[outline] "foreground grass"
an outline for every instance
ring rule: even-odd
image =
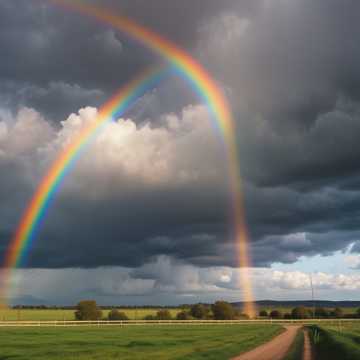
[[[35,359],[39,360],[72,359],[100,359],[104,360],[113,359],[157,359],[161,360],[168,359],[186,360],[211,359],[216,360],[227,359],[269,340],[283,330],[279,325],[235,325],[189,326],[141,326],[87,328],[89,327],[68,328],[0,328],[0,360],[10,359],[15,360]]]
[[[286,356],[283,360],[302,360],[303,356],[304,340],[304,334],[302,329],[299,329],[299,330],[294,341],[289,350]]]
[[[360,324],[353,322],[355,323],[340,323],[332,325],[321,326],[314,326],[310,327],[312,340],[315,351],[316,359],[323,360],[341,359],[344,360],[356,360],[360,359]]]
[[[36,321],[59,320],[74,320],[74,314],[75,310],[39,309],[0,309],[0,321],[13,321],[17,320],[28,321]],[[148,315],[155,315],[158,309],[150,309],[140,308],[138,309],[118,309],[121,311],[125,312],[131,320],[138,320],[142,319]],[[174,318],[181,309],[168,309]],[[103,310],[103,317],[107,317],[107,315],[110,310]]]

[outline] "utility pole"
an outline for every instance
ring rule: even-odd
[[[312,277],[312,273],[310,273],[310,283],[311,287],[312,299],[312,306],[313,318],[315,318],[315,309],[314,294],[314,290]]]

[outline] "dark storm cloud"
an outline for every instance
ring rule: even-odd
[[[303,255],[327,254],[344,248],[358,239],[360,211],[359,181],[360,167],[360,120],[360,48],[355,36],[360,33],[360,2],[347,0],[343,1],[230,1],[112,1],[100,2],[122,12],[151,27],[185,47],[202,60],[229,92],[238,127],[238,138],[247,214],[255,264],[263,266],[276,262],[292,263]],[[93,202],[80,196],[61,197],[48,219],[31,254],[28,265],[42,267],[93,267],[105,265],[139,266],[162,254],[201,266],[237,265],[229,224],[228,199],[224,189],[204,185],[130,192],[127,198],[114,192],[110,198],[98,198]],[[26,105],[35,107],[52,119],[61,120],[68,113],[89,104],[98,105],[116,88],[145,66],[160,61],[157,57],[138,46],[121,34],[75,14],[69,14],[46,3],[17,0],[12,2],[0,2],[0,47],[5,50],[0,58],[0,97],[2,107],[14,108]],[[163,88],[143,98],[134,112],[140,116],[147,101],[152,115],[179,108],[182,101],[173,87]],[[18,184],[11,179],[21,178],[13,168],[2,167],[1,213],[8,214],[9,184]],[[0,239],[2,248],[9,237],[9,226],[2,225]],[[196,154],[200,152],[198,144],[191,153]],[[13,212],[8,218],[15,223]],[[155,115],[153,125],[159,126]],[[356,245],[352,249],[355,253],[360,247]],[[14,198],[14,205],[22,202]],[[25,191],[20,197],[25,202]]]
[[[9,82],[17,89],[26,89],[30,86],[40,87],[43,91],[40,99],[36,96],[16,99],[18,103],[33,107],[60,121],[67,111],[69,113],[84,105],[97,105],[143,68],[162,61],[148,50],[130,40],[127,36],[104,25],[100,25],[94,20],[52,5],[45,1],[36,1],[16,0],[12,2],[0,2],[0,21],[2,30],[0,34],[0,47],[4,50],[0,59],[0,80]],[[226,9],[237,8],[248,14],[255,11],[258,1],[242,1],[228,0],[224,2],[211,1],[173,2],[161,0],[149,1],[143,0],[139,1],[125,0],[121,1],[94,2],[100,6],[106,6],[115,11],[121,12],[150,27],[174,41],[191,50],[194,44],[198,27],[209,17]],[[51,84],[60,83],[70,87],[76,87],[84,92],[83,96],[70,98],[67,94],[54,93]],[[101,90],[105,96],[98,99],[91,96],[85,97],[87,93]],[[51,106],[58,101],[61,106]]]

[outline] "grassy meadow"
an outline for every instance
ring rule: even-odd
[[[86,327],[66,328],[0,328],[0,360],[10,359],[17,360],[35,359],[40,360],[74,359],[85,360],[98,359],[105,360],[112,359],[133,360],[146,358],[163,360],[168,359],[184,360],[211,359],[217,360],[226,359],[241,353],[269,340],[281,332],[282,328],[277,325],[245,325],[193,326],[187,327],[186,326],[143,326],[90,328]]]
[[[360,326],[359,322],[339,322],[337,323],[311,327],[312,340],[316,355],[316,359],[337,360],[339,359],[344,360],[356,360],[360,359]]]
[[[0,309],[0,321],[13,321],[17,320],[26,321],[36,321],[59,320],[75,320],[74,314],[75,310],[47,309]],[[152,309],[141,308],[137,309],[118,309],[121,311],[125,312],[129,319],[134,320],[139,320],[143,319],[146,315],[155,315],[159,309]],[[174,318],[178,312],[182,310],[179,309],[168,309]],[[108,312],[111,310],[102,310],[103,316],[105,318],[107,318]]]

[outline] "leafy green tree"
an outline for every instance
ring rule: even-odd
[[[235,313],[233,306],[229,303],[224,301],[218,301],[213,305],[212,306],[212,311],[216,320],[229,320],[234,319]]]
[[[358,308],[356,312],[357,317],[359,317],[360,319],[360,308]]]
[[[268,312],[266,310],[262,310],[259,312],[259,316],[262,317],[268,317]]]
[[[311,314],[308,309],[303,306],[300,306],[293,309],[291,314],[293,319],[307,319],[311,317]]]
[[[337,307],[336,307],[332,313],[332,315],[336,318],[342,318],[344,315],[343,310],[341,308]]]
[[[316,307],[315,310],[315,317],[318,318],[328,318],[330,314],[329,313],[325,308],[321,307]]]
[[[172,319],[171,312],[170,314],[169,310],[159,310],[156,315],[156,319],[159,320],[170,320]]]
[[[208,317],[209,313],[209,308],[206,306],[202,304],[196,304],[191,306],[190,311],[191,316],[197,319],[205,319]]]
[[[86,320],[100,320],[102,317],[102,312],[98,307],[96,303],[96,301],[90,300],[83,300],[78,303],[76,307],[75,316],[76,319],[85,321]]]
[[[270,318],[277,319],[283,318],[282,317],[282,313],[278,310],[272,310],[270,313]]]
[[[116,309],[112,309],[109,313],[108,315],[108,319],[112,321],[124,321],[129,320],[128,316],[124,313],[126,312],[120,312],[120,311]]]
[[[190,320],[194,318],[190,315],[190,313],[186,311],[182,311],[178,313],[176,317],[177,320]]]
[[[152,315],[146,315],[144,318],[144,320],[150,321],[153,320],[157,320],[156,316]]]

